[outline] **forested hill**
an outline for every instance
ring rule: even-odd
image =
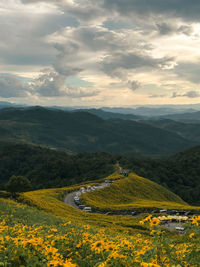
[[[114,171],[114,165],[116,161],[110,154],[104,153],[81,153],[74,155],[70,155],[64,152],[54,150],[30,145],[7,145],[9,146],[0,147],[0,189],[4,189],[4,186],[12,175],[28,177],[32,184],[32,189],[55,187],[60,187],[90,180],[93,180],[107,176]]]
[[[139,122],[129,120],[115,119],[111,119],[105,120],[95,115],[85,112],[70,112],[58,110],[50,110],[39,107],[31,108],[18,108],[4,109],[0,111],[0,143],[24,143],[42,145],[54,148],[64,149],[69,152],[93,152],[102,151],[115,153],[140,154],[138,153],[146,154],[163,155],[172,154],[198,144],[194,141],[190,141],[182,137],[177,134],[164,129],[160,129],[154,126]]]
[[[121,157],[120,163],[124,168],[128,168],[131,170],[144,177],[146,177],[156,182],[165,186],[178,195],[187,202],[193,204],[200,205],[200,146],[198,146],[187,150],[170,157],[162,159],[141,158],[131,157]]]

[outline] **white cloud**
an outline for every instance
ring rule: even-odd
[[[199,15],[200,3],[196,0],[189,1],[183,0],[174,1],[170,0],[163,1],[151,0],[123,0],[57,0],[2,0],[0,4],[0,36],[1,70],[20,75],[31,77],[31,73],[39,73],[38,78],[33,77],[31,86],[27,83],[23,83],[15,76],[3,78],[0,75],[1,83],[1,97],[26,97],[30,94],[35,97],[40,96],[45,99],[57,99],[61,97],[78,101],[91,98],[98,103],[104,103],[105,95],[109,93],[107,100],[112,104],[116,99],[114,94],[123,94],[124,103],[133,97],[140,102],[143,96],[147,101],[151,98],[156,101],[156,96],[169,96],[167,101],[181,101],[181,97],[169,98],[172,94],[178,92],[177,94],[191,100],[196,98],[196,87],[199,83],[200,45],[200,22]],[[65,83],[68,76],[82,77],[93,84],[92,88],[73,87]],[[169,82],[177,86],[163,86]]]
[[[0,78],[0,97],[4,98],[19,97],[27,96],[28,90],[21,80],[15,76],[11,75],[1,75]]]

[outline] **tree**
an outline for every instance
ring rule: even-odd
[[[14,195],[16,195],[16,193],[24,192],[30,190],[31,188],[32,187],[30,182],[26,177],[22,176],[18,176],[12,175],[14,176],[11,176],[7,184],[6,185],[6,190]]]

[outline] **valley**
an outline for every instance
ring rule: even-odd
[[[154,120],[126,114],[109,114],[109,112],[63,111],[32,107],[34,108],[1,109],[0,114],[1,129],[0,136],[0,228],[1,234],[0,257],[3,261],[3,266],[37,266],[41,267],[62,266],[80,267],[131,266],[157,267],[178,265],[199,266],[200,213],[199,196],[199,181],[200,149],[198,145],[198,127],[182,122],[158,119]],[[15,178],[22,182],[22,188],[18,190],[7,185]],[[22,181],[28,181],[29,188],[25,188]],[[193,126],[196,130],[189,134]]]

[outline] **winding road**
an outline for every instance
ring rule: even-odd
[[[78,205],[76,205],[74,201],[74,197],[75,197],[78,191],[74,191],[72,192],[67,194],[64,198],[64,203],[69,205],[77,209],[79,209]]]
[[[82,190],[85,192],[81,192],[81,189],[78,190],[79,191],[74,191],[70,193],[67,194],[64,198],[64,203],[73,207],[77,209],[82,210],[79,206],[74,200],[74,199],[79,193],[79,198],[81,194],[91,191],[98,190],[110,186],[115,181],[111,181],[107,180],[109,181],[105,181],[97,186],[87,186],[83,188],[82,186]],[[168,228],[173,229],[177,228],[177,225],[180,229],[184,225],[179,222],[173,223],[168,223],[165,225],[161,225],[164,227]],[[133,214],[129,214],[122,212],[118,213],[114,212],[103,212],[93,211],[96,213],[100,213],[106,215],[118,215],[133,216]]]
[[[79,206],[75,203],[74,198],[77,194],[81,192],[79,189],[78,191],[74,191],[70,193],[67,194],[64,198],[64,203],[73,207],[80,210]],[[97,186],[91,187],[94,189],[92,190],[87,189],[88,187],[89,186],[84,187],[85,192],[94,191],[102,189],[111,185],[113,182],[108,181],[104,181],[104,182],[100,184]]]

